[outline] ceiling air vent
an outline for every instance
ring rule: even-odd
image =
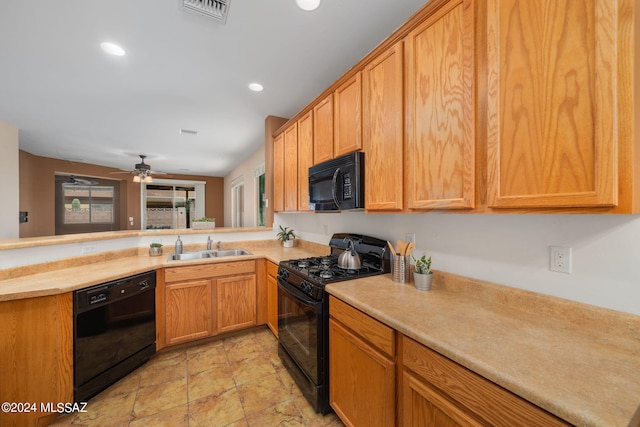
[[[206,15],[224,23],[226,22],[230,0],[183,0],[184,7],[202,14]]]

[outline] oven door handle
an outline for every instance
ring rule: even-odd
[[[278,276],[278,286],[285,292],[300,302],[306,305],[316,305],[320,303],[320,301],[316,301],[312,299],[306,298],[304,294],[295,288],[289,285],[285,282]]]

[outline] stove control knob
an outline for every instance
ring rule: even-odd
[[[286,280],[288,278],[289,274],[289,272],[283,269],[279,269],[278,274],[281,277]]]

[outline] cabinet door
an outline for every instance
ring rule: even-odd
[[[475,426],[479,427],[483,425],[464,412],[436,391],[429,385],[406,371],[403,374],[403,382],[402,425],[409,427],[435,426],[440,427],[456,427]]]
[[[335,114],[334,133],[334,156],[338,156],[362,149],[362,96],[361,73],[360,71],[351,78],[345,81],[334,93]]]
[[[275,137],[273,142],[274,154],[274,195],[273,193],[274,200],[273,204],[275,212],[279,212],[284,211],[284,172],[285,168],[284,147],[284,134],[282,133]]]
[[[221,333],[256,325],[256,279],[255,274],[216,279],[217,320],[218,331]]]
[[[402,42],[398,42],[366,66],[363,72],[364,110],[363,126],[364,130],[363,146],[365,154],[365,209],[370,210],[401,210],[403,205],[403,67]]]
[[[165,322],[166,344],[170,345],[214,335],[212,312],[211,280],[194,280],[196,281],[181,282],[165,285]]]
[[[334,144],[333,137],[334,133],[333,129],[334,125],[333,116],[333,95],[331,94],[313,108],[313,117],[314,140],[313,157],[314,165],[330,159],[334,158]]]
[[[472,0],[451,0],[406,37],[405,42],[407,70],[407,137],[405,181],[408,209],[441,209],[472,208],[474,204],[475,182],[474,89],[474,50],[473,29],[474,21]]]
[[[284,211],[297,211],[298,207],[297,197],[298,195],[298,127],[296,122],[284,131]]]
[[[278,268],[276,264],[268,262],[267,269],[267,279],[266,277],[267,285],[267,324],[276,337],[278,337],[278,296],[277,273]]]
[[[617,2],[609,0],[530,0],[526,1],[504,0],[488,0],[487,5],[488,110],[487,115],[488,206],[493,207],[558,207],[609,206],[617,204],[617,138],[615,121],[620,113],[616,98],[616,71],[620,62],[616,23],[620,17]]]
[[[309,211],[309,185],[308,181],[309,169],[313,164],[313,111],[310,111],[298,120],[298,211]]]
[[[329,323],[330,381],[330,404],[345,424],[357,426],[393,426],[395,422],[395,363],[338,323],[334,319],[330,319]]]
[[[27,412],[0,412],[0,426],[48,425],[60,414],[40,412],[40,404],[50,402],[73,402],[73,295],[69,292],[59,295],[0,302],[0,368],[2,377],[0,383],[0,402],[35,402],[37,411]]]

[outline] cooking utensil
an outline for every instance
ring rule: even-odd
[[[388,246],[391,251],[392,254],[397,255],[398,253],[390,241],[387,241]]]
[[[404,240],[400,239],[397,243],[397,249],[399,255],[404,256],[407,244]]]
[[[339,256],[338,261],[338,267],[345,269],[353,270],[357,270],[361,268],[361,262],[359,254],[355,251],[354,242],[350,239],[345,239],[348,244],[347,249]]]
[[[415,248],[415,242],[409,242],[406,247],[405,250],[404,255],[406,256],[410,256],[412,252]]]

